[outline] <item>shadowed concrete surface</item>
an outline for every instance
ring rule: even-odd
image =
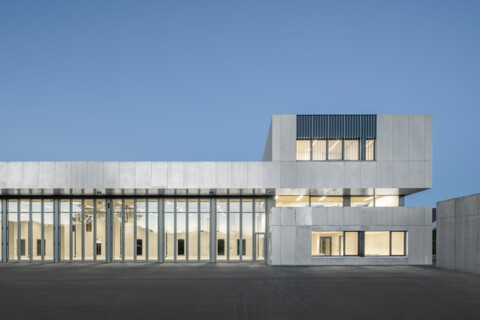
[[[480,275],[461,273],[429,267],[403,266],[361,266],[269,267],[259,264],[1,264],[0,268],[0,319],[267,319],[480,319]]]

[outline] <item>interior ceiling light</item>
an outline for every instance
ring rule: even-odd
[[[374,142],[373,141],[373,140],[372,140],[366,144],[366,148],[367,147]]]
[[[319,201],[321,201],[327,198],[324,196],[320,198]]]
[[[375,197],[371,196],[373,197],[369,197],[364,200],[367,201],[374,199],[373,198]]]
[[[303,196],[304,195],[300,195],[296,200],[297,201],[299,201]]]
[[[277,200],[279,196],[277,196],[279,195],[275,196],[275,200]]]

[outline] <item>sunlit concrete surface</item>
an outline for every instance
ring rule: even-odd
[[[305,267],[269,267],[259,264],[85,264],[0,264],[0,319],[210,319],[476,319],[480,319],[480,276],[424,266],[327,266]]]

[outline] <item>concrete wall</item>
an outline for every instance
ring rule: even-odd
[[[280,208],[274,207],[269,214],[269,237],[271,241],[268,262],[273,265],[375,265],[379,264],[390,265],[406,264],[413,265],[428,265],[432,263],[432,236],[431,223],[432,209],[427,207],[366,208]],[[311,240],[312,231],[366,231],[373,230],[384,231],[395,230],[408,232],[407,256],[403,257],[312,257]]]
[[[480,231],[480,194],[476,194],[469,196],[443,201],[437,203],[437,239],[436,243],[437,251],[437,266],[448,269],[459,271],[474,273],[480,273],[480,239],[479,235]]]
[[[32,194],[47,189],[85,189],[85,193],[90,189],[152,189],[156,188],[175,189],[225,189],[229,188],[248,189],[284,189],[285,194],[307,193],[309,189],[319,189],[332,190],[340,188],[355,190],[358,194],[370,194],[373,189],[377,189],[377,194],[408,194],[428,188],[431,182],[422,169],[428,165],[427,161],[419,161],[419,168],[411,167],[399,161],[346,162],[342,161],[322,162],[307,162],[287,161],[275,162],[257,162],[0,162],[0,188],[4,194],[8,193],[15,194],[15,190],[27,190]],[[396,167],[401,167],[400,173],[396,176],[395,171]]]

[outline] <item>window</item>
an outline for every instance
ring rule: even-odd
[[[323,256],[364,256],[368,257],[383,256],[406,256],[406,231],[316,231],[312,231],[312,256],[320,257]],[[361,245],[360,236],[363,235],[363,246]]]
[[[310,145],[311,141],[309,140],[297,140],[297,144],[296,150],[297,148],[297,154],[296,159],[299,160],[311,160],[310,153],[311,153],[311,149]]]
[[[36,244],[36,254],[37,256],[41,256],[42,255],[41,252],[42,241],[41,239],[37,239]],[[45,242],[44,243],[45,245]]]
[[[97,242],[96,245],[96,255],[102,255],[102,244]]]
[[[312,147],[313,153],[312,151],[313,160],[326,160],[327,158],[327,152],[326,154],[327,146],[327,141],[324,137],[324,139],[314,139],[312,142]]]
[[[352,207],[374,207],[374,196],[352,196],[350,200],[351,200],[350,205]]]
[[[345,255],[348,256],[357,256],[359,252],[358,253],[359,245],[358,236],[358,232],[345,232]]]
[[[375,160],[375,139],[366,139],[365,144],[365,160]]]
[[[342,140],[340,139],[329,139],[328,144],[328,160],[342,160]]]
[[[358,232],[330,231],[313,231],[312,234],[312,256],[335,256],[354,255],[358,255]]]
[[[311,197],[311,207],[343,207],[343,197],[322,196],[317,196],[319,197]]]
[[[393,232],[392,230],[391,235],[391,255],[396,255],[403,256],[406,254],[405,249],[405,232]]]
[[[299,195],[300,196],[294,195],[296,196],[276,196],[275,198],[277,207],[308,207],[309,205],[309,196],[305,196]]]
[[[378,207],[398,207],[399,205],[399,197],[397,196],[376,196],[375,199],[375,206]]]
[[[365,256],[390,256],[390,231],[365,231]]]
[[[345,144],[344,149],[344,159],[347,160],[360,160],[360,149],[359,147],[360,143],[359,139],[345,139],[344,144]]]

